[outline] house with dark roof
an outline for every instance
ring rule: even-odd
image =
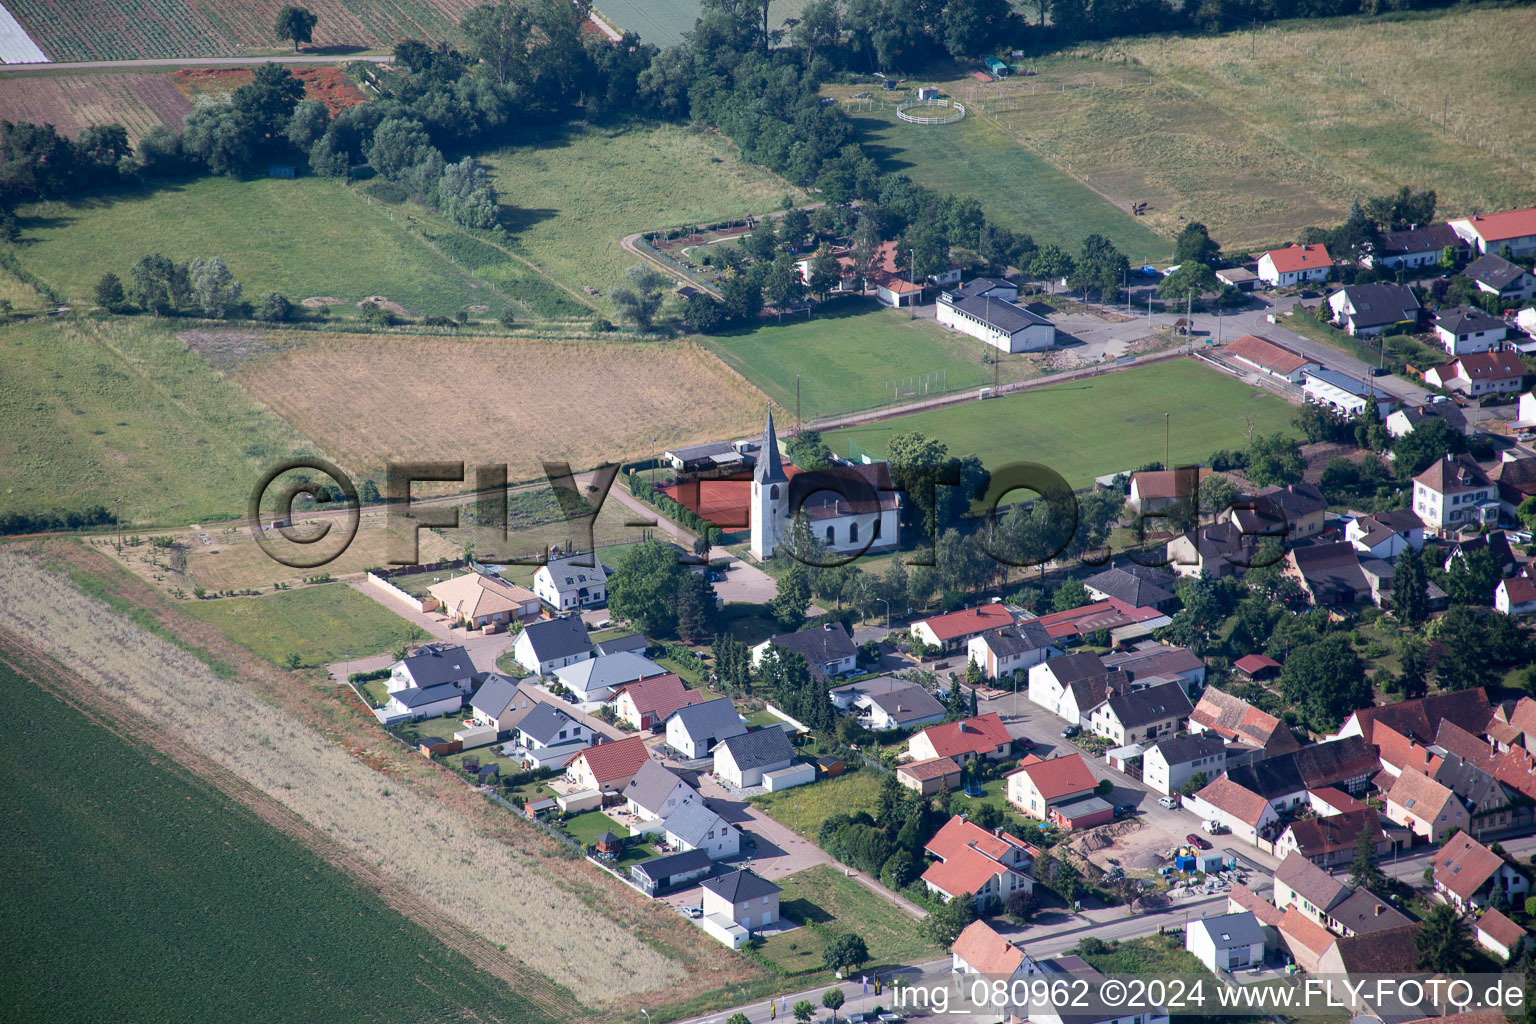
[[[1536,296],[1536,275],[1496,254],[1490,253],[1477,258],[1464,269],[1463,273],[1477,285],[1479,291],[1497,296],[1501,301],[1512,306]]]
[[[1435,854],[1432,866],[1432,875],[1435,892],[1459,911],[1466,912],[1472,908],[1486,906],[1494,901],[1496,893],[1501,894],[1505,905],[1522,905],[1529,888],[1529,880],[1505,858],[1479,843],[1464,832],[1458,832]]]
[[[1519,564],[1510,546],[1507,534],[1502,531],[1493,531],[1455,539],[1446,550],[1442,568],[1447,572],[1451,571],[1457,562],[1463,562],[1478,551],[1488,550],[1492,555],[1502,577],[1511,575]]]
[[[476,670],[465,648],[461,645],[429,644],[421,647],[392,666],[390,678],[387,688],[388,692],[450,684],[467,696],[471,691]]]
[[[532,674],[542,675],[593,657],[593,647],[585,626],[579,616],[572,616],[533,622],[526,625],[514,643],[512,652],[515,660]]]
[[[740,830],[711,809],[700,799],[683,801],[665,817],[659,830],[671,846],[679,850],[704,850],[713,861],[735,857],[740,851]]]
[[[744,869],[707,879],[703,884],[702,909],[706,917],[716,915],[740,927],[750,930],[765,928],[779,919],[779,887],[749,870]]]
[[[608,701],[620,688],[639,681],[668,675],[667,669],[642,655],[631,652],[621,652],[611,655],[590,657],[555,670],[554,674],[559,683],[571,692],[579,704],[591,704]]]
[[[591,742],[591,735],[583,724],[553,705],[539,701],[519,720],[513,731],[513,740],[503,747],[504,754],[531,769],[562,767]]]
[[[1413,509],[1429,530],[1441,534],[1458,530],[1462,527],[1496,523],[1499,513],[1498,491],[1489,476],[1469,455],[1445,455],[1413,478]]]
[[[1407,436],[1422,423],[1433,420],[1442,421],[1457,432],[1469,437],[1475,430],[1461,409],[1454,402],[1442,401],[1423,405],[1407,406],[1391,411],[1384,422],[1388,434],[1395,439]]]
[[[1374,743],[1374,727],[1379,721],[1425,745],[1435,742],[1441,722],[1450,721],[1468,732],[1480,735],[1494,710],[1483,687],[1477,686],[1462,690],[1447,692],[1390,704],[1360,709],[1350,715],[1330,739],[1341,739],[1353,736],[1361,737],[1368,743]]]
[[[987,680],[1007,680],[1014,672],[1026,671],[1042,661],[1060,654],[1061,650],[1044,625],[1035,620],[1027,620],[987,631],[970,639],[966,647],[968,661],[976,663]]]
[[[1212,734],[1179,736],[1162,739],[1144,752],[1142,779],[1147,786],[1164,795],[1170,795],[1181,790],[1190,779],[1201,773],[1207,782],[1223,773],[1226,763],[1226,745],[1220,737]]]
[[[1457,306],[1439,310],[1434,317],[1434,331],[1447,353],[1453,356],[1458,356],[1495,349],[1507,336],[1507,326],[1503,321],[1474,308],[1466,306]]]
[[[465,694],[453,683],[446,682],[433,685],[400,690],[391,693],[383,709],[385,715],[394,719],[406,718],[419,719],[431,718],[458,711],[462,706]]]
[[[1366,890],[1353,887],[1291,850],[1284,858],[1274,877],[1275,905],[1284,911],[1296,911],[1334,935],[1342,937],[1366,936],[1383,933],[1411,923],[1411,919],[1394,908],[1384,899]]]
[[[1447,751],[1427,772],[1436,782],[1449,789],[1466,809],[1469,817],[1468,830],[1475,836],[1500,833],[1518,824],[1530,824],[1530,810],[1525,806],[1517,807],[1517,793],[1481,764]]]
[[[1468,244],[1445,222],[1397,231],[1382,232],[1376,245],[1360,261],[1367,267],[1383,266],[1389,268],[1403,267],[1410,268],[1430,267],[1438,265],[1445,249],[1449,247],[1459,254],[1467,252]]]
[[[1117,746],[1140,741],[1152,741],[1178,733],[1192,710],[1184,682],[1176,680],[1152,685],[1111,696],[1089,715],[1089,727],[1094,733],[1107,739]]]
[[[594,553],[578,554],[552,560],[539,568],[534,577],[534,592],[542,603],[559,614],[606,604],[606,587],[613,570],[599,561]]]
[[[516,682],[497,673],[488,673],[470,700],[471,713],[474,720],[482,725],[494,725],[501,734],[511,730],[520,718],[517,712],[529,710],[536,699],[528,694],[521,692]]]
[[[761,785],[763,774],[789,767],[794,761],[794,749],[785,731],[776,727],[767,727],[727,738],[715,746],[713,774],[738,788],[747,788]]]
[[[1359,553],[1361,558],[1392,559],[1407,549],[1422,550],[1425,538],[1424,524],[1414,512],[1404,509],[1396,509],[1368,515],[1360,515],[1349,521],[1345,529],[1345,538]]]
[[[1182,805],[1203,820],[1218,822],[1229,830],[1234,837],[1254,845],[1260,838],[1271,839],[1277,830],[1279,816],[1271,802],[1263,795],[1253,791],[1231,778],[1232,769],[1228,773],[1213,780],[1194,795],[1183,798]]]
[[[707,875],[713,870],[714,862],[703,849],[654,857],[631,867],[631,878],[640,889],[652,897],[662,896]]]
[[[1289,548],[1285,556],[1283,574],[1297,583],[1314,606],[1348,606],[1367,600],[1371,597],[1371,587],[1360,567],[1359,555],[1353,544],[1345,541],[1336,541]]]
[[[1275,856],[1282,857],[1294,852],[1316,865],[1326,868],[1350,863],[1354,860],[1360,833],[1364,831],[1370,835],[1375,856],[1389,852],[1391,844],[1381,827],[1378,812],[1372,808],[1325,816],[1300,819],[1290,823],[1275,842]]]
[[[1138,566],[1133,564],[1110,568],[1085,578],[1082,582],[1090,597],[1097,602],[1115,598],[1134,608],[1150,608],[1166,612],[1175,605],[1176,598],[1172,590],[1174,575],[1163,569]]]
[[[1407,286],[1389,283],[1374,283],[1361,285],[1349,285],[1331,294],[1328,299],[1333,321],[1343,327],[1350,336],[1365,337],[1378,335],[1387,328],[1399,324],[1416,325],[1421,309],[1419,302]]]
[[[986,281],[984,286],[973,288],[966,286],[941,291],[936,307],[936,319],[939,324],[960,331],[1004,352],[1012,353],[1047,350],[1054,345],[1056,330],[1052,321],[1000,296],[994,282]]]
[[[1218,579],[1237,575],[1246,570],[1256,556],[1258,543],[1256,538],[1245,537],[1240,527],[1230,521],[1196,528],[1168,540],[1165,546],[1166,557],[1177,576],[1198,577],[1207,573]]]
[[[858,650],[847,630],[840,622],[823,624],[813,625],[794,633],[773,636],[752,648],[752,665],[758,667],[771,646],[782,654],[798,654],[804,658],[814,678],[832,678],[855,671]]]
[[[861,724],[877,732],[942,722],[947,715],[943,704],[921,686],[908,680],[882,676],[833,689],[830,693],[834,706],[855,716]]]
[[[684,760],[696,760],[708,756],[719,743],[728,738],[746,733],[747,728],[729,698],[722,697],[679,708],[667,719],[665,725],[666,743]]]
[[[1512,352],[1475,352],[1458,357],[1449,363],[1427,369],[1424,378],[1427,384],[1459,392],[1473,398],[1519,393],[1522,389],[1525,370],[1519,356]]]
[[[1253,912],[1238,912],[1190,921],[1186,929],[1185,948],[1214,973],[1221,974],[1264,964],[1266,952],[1266,941],[1264,929]]]
[[[1103,664],[1107,670],[1126,673],[1135,689],[1155,682],[1173,680],[1182,681],[1187,687],[1198,688],[1206,679],[1206,666],[1202,659],[1186,648],[1150,641],[1138,643],[1132,650],[1116,652],[1103,656]]]
[[[701,800],[698,791],[678,774],[654,760],[646,759],[623,789],[627,812],[641,822],[633,827],[636,831],[656,831],[662,820],[685,802]]]
[[[1511,521],[1515,521],[1518,507],[1528,498],[1536,497],[1536,457],[1510,458],[1506,457],[1497,464],[1489,475],[1496,482],[1501,508],[1501,518]],[[1529,399],[1536,405],[1536,391],[1531,395],[1523,396],[1522,401]]]

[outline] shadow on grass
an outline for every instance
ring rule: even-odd
[[[874,298],[863,296],[851,296],[830,300],[817,306],[810,319],[814,321],[837,320],[862,316],[875,312],[883,308]],[[773,330],[781,326],[790,326],[807,322],[802,319],[796,319],[783,325],[770,321],[737,327],[710,335],[710,337],[718,339],[742,338]]]
[[[824,924],[832,921],[833,917],[819,906],[806,899],[794,899],[780,904],[780,915],[801,925],[818,924]]]

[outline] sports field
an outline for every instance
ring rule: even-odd
[[[806,420],[913,399],[926,379],[933,391],[992,383],[994,367],[982,361],[984,345],[978,341],[940,327],[932,319],[913,319],[905,312],[879,307],[873,300],[843,300],[827,309],[832,314],[710,338],[707,343],[727,364],[758,385],[785,410],[796,408],[796,373],[800,374],[800,407]],[[1001,354],[1000,378],[1007,382],[1037,375],[1036,363],[1022,356]]]
[[[1164,458],[1166,412],[1174,464],[1204,462],[1215,449],[1246,447],[1250,424],[1255,433],[1290,432],[1294,409],[1284,401],[1188,359],[1175,359],[984,401],[974,401],[832,432],[825,437],[834,452],[846,453],[852,443],[871,453],[883,454],[892,435],[915,430],[943,442],[954,456],[978,455],[989,468],[1025,461],[1043,463],[1062,475],[1075,488],[1087,486],[1097,476],[1136,468]]]
[[[885,170],[902,173],[939,192],[967,196],[978,200],[990,220],[1030,235],[1038,243],[1056,243],[1074,254],[1087,234],[1100,233],[1107,237],[1136,264],[1169,258],[1173,244],[1150,229],[1143,221],[1120,209],[981,117],[969,116],[954,125],[916,126],[898,120],[893,104],[870,110],[860,110],[856,104],[847,108],[865,146]],[[842,100],[854,93],[879,93],[878,87],[864,86],[826,90]],[[964,100],[964,87],[956,87],[956,93]]]
[[[427,933],[425,929],[198,775],[63,702],[59,675],[0,646],[0,682],[13,713],[26,723],[0,751],[0,768],[8,782],[0,793],[0,813],[9,824],[0,835],[9,878],[0,891],[0,929],[16,938],[0,949],[7,1019],[63,1022],[113,1020],[211,1020],[240,1022],[361,1020],[389,1022],[459,1019],[537,1023],[556,1018]]]
[[[41,320],[8,326],[0,335],[0,363],[5,369],[0,401],[0,511],[34,512],[99,504],[111,509],[120,497],[122,514],[128,522],[185,523],[212,516],[240,514],[250,489],[272,461],[313,449],[298,433],[213,370],[166,328],[147,320]]]

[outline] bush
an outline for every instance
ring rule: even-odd
[[[292,302],[280,293],[274,291],[266,293],[259,299],[254,311],[255,319],[266,322],[287,322],[294,318],[295,308]]]

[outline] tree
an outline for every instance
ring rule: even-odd
[[[1129,264],[1125,256],[1118,251],[1107,237],[1094,232],[1085,238],[1070,281],[1071,287],[1099,293],[1101,301],[1111,300],[1118,296],[1121,283],[1128,272]]]
[[[1281,486],[1301,482],[1305,465],[1294,442],[1279,433],[1271,435],[1257,435],[1251,440],[1247,453],[1248,460],[1245,474],[1254,483],[1260,486]]]
[[[688,573],[686,567],[680,564],[671,548],[651,539],[629,549],[621,559],[614,575],[608,583],[609,608],[613,615],[632,620],[646,632],[672,634],[677,624],[679,592]]]
[[[1403,624],[1416,629],[1425,622],[1428,612],[1428,576],[1421,551],[1410,547],[1399,555],[1395,569],[1391,594],[1392,607],[1398,618]]]
[[[419,185],[418,179],[429,173],[434,187],[443,174],[444,164],[440,153],[432,144],[423,126],[419,121],[396,117],[383,120],[375,129],[367,151],[367,161],[380,176],[395,181]]]
[[[1465,971],[1475,956],[1468,925],[1452,906],[1445,904],[1435,904],[1425,916],[1421,928],[1414,936],[1414,943],[1417,954],[1416,967],[1439,973],[1455,974]]]
[[[808,574],[804,565],[797,563],[778,580],[776,596],[769,602],[769,609],[776,623],[783,632],[791,632],[799,628],[803,621],[811,598]]]
[[[223,319],[231,313],[239,302],[242,288],[240,283],[236,281],[222,259],[216,257],[210,260],[194,259],[188,265],[188,273],[195,298],[204,315],[216,319]]]
[[[976,919],[976,906],[971,893],[966,892],[955,896],[929,914],[919,925],[919,931],[927,938],[946,949],[952,946],[961,931]]]
[[[707,334],[718,330],[726,324],[728,317],[726,309],[720,302],[708,294],[700,292],[688,298],[684,304],[683,322],[690,331]]]
[[[1386,881],[1385,875],[1375,863],[1376,849],[1372,830],[1368,828],[1361,828],[1356,841],[1353,860],[1348,878],[1351,886],[1374,891],[1382,887]]]
[[[499,198],[486,170],[470,157],[466,157],[457,163],[446,166],[438,187],[438,203],[440,211],[451,220],[463,226],[483,230],[495,227],[499,218]]]
[[[293,303],[285,296],[275,291],[270,291],[261,296],[253,312],[255,319],[266,322],[287,322],[293,318],[295,310]]]
[[[629,321],[642,331],[650,330],[655,316],[660,307],[663,295],[662,291],[667,279],[647,264],[636,264],[627,269],[626,275],[630,286],[616,288],[611,291],[610,298],[616,312],[620,317]]]
[[[274,26],[274,33],[279,40],[292,42],[296,53],[300,43],[308,44],[312,41],[313,31],[318,21],[318,17],[306,8],[289,5],[281,8],[276,15]]]
[[[1028,890],[1020,888],[1013,891],[1009,896],[1005,904],[1006,913],[1017,922],[1021,924],[1028,923],[1039,909],[1040,905],[1040,900],[1033,890]]]
[[[174,263],[160,253],[143,257],[136,263],[131,272],[131,292],[135,305],[157,316],[175,313],[187,303],[190,293],[187,265]]]
[[[790,438],[785,445],[786,453],[793,465],[802,470],[811,471],[826,469],[831,465],[830,459],[831,453],[819,430],[808,427]]]
[[[779,253],[767,267],[762,283],[764,297],[774,306],[780,309],[790,308],[796,305],[804,298],[806,286],[793,257],[787,253]]]
[[[844,994],[840,988],[834,987],[824,991],[821,1001],[822,1005],[831,1011],[833,1022],[837,1020],[837,1011],[844,1003],[845,999]]]
[[[1517,508],[1517,516],[1522,524],[1528,530],[1536,531],[1536,495],[1524,499]]]
[[[836,971],[847,968],[856,968],[869,960],[869,956],[865,940],[856,934],[844,933],[833,937],[827,942],[823,952],[824,964],[828,970]],[[899,856],[906,851],[899,851],[895,856]]]
[[[1397,683],[1405,699],[1414,699],[1424,696],[1427,692],[1428,686],[1427,682],[1431,666],[1430,647],[1423,640],[1416,637],[1403,637],[1397,645],[1400,667]],[[1401,572],[1401,559],[1398,572]]]
[[[725,309],[730,318],[735,321],[746,321],[757,317],[762,308],[763,298],[760,285],[747,275],[737,275],[728,279],[721,284],[720,291]]]
[[[1202,296],[1219,291],[1221,286],[1210,266],[1204,263],[1192,260],[1188,260],[1180,265],[1178,269],[1164,277],[1157,286],[1157,295],[1166,301],[1184,301],[1192,292],[1194,300],[1199,300]]]
[[[511,79],[517,66],[526,59],[532,26],[527,7],[502,0],[474,8],[465,15],[460,24],[460,29],[466,39],[469,55],[484,64],[499,84],[504,85]]]
[[[1351,713],[1371,704],[1372,690],[1361,661],[1354,651],[1346,634],[1333,633],[1290,652],[1284,659],[1280,680],[1281,694],[1319,731],[1330,732]]]
[[[1196,771],[1180,788],[1181,795],[1187,796],[1191,796],[1197,793],[1204,788],[1208,781],[1205,771]]]
[[[1036,279],[1048,281],[1053,295],[1059,280],[1070,277],[1075,268],[1075,263],[1070,254],[1056,245],[1047,243],[1035,250],[1029,262],[1028,273]]]
[[[809,291],[824,301],[842,282],[842,265],[827,247],[823,246],[817,252],[811,263],[810,270]]]
[[[1220,256],[1220,248],[1216,242],[1212,240],[1205,225],[1197,221],[1191,221],[1184,227],[1176,238],[1174,261],[1180,264],[1194,262],[1209,264]]]
[[[1007,28],[1012,12],[1008,0],[950,0],[943,8],[942,24],[944,45],[954,58],[977,58],[996,48],[999,42],[1007,37]]]
[[[792,1008],[792,1014],[796,1021],[806,1024],[815,1016],[816,1010],[815,1005],[808,1000],[803,999],[798,1001]]]
[[[751,1020],[745,1013],[737,1012],[726,1019],[726,1024],[752,1024]]]
[[[1469,450],[1466,436],[1439,417],[1426,417],[1413,430],[1399,438],[1392,445],[1394,466],[1398,478],[1405,483],[1447,455],[1459,455]]]
[[[255,68],[251,82],[236,89],[231,98],[230,108],[257,144],[263,143],[267,140],[282,140],[300,101],[304,98],[304,85],[288,68],[268,62]]]
[[[121,307],[125,302],[126,298],[121,279],[116,274],[109,272],[102,275],[95,286],[94,291],[94,297],[96,304],[110,310],[115,310]]]
[[[1077,608],[1090,603],[1086,588],[1082,582],[1074,578],[1066,580],[1057,588],[1052,600],[1053,610],[1061,612]]]
[[[677,631],[680,637],[691,642],[702,642],[714,636],[717,605],[717,596],[705,573],[686,570],[679,586],[676,609],[677,619]]]

